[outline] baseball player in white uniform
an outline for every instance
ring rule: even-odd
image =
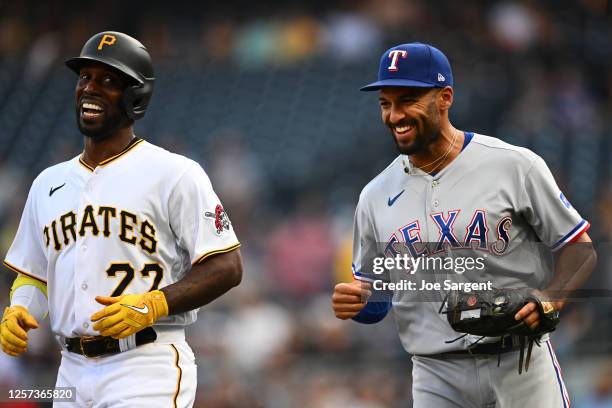
[[[452,330],[444,315],[439,313],[444,290],[427,291],[420,286],[433,280],[431,275],[403,274],[415,282],[414,290],[380,290],[384,282],[397,282],[390,272],[374,271],[374,258],[385,259],[404,253],[415,259],[425,259],[452,253],[451,258],[459,256],[483,257],[485,267],[465,274],[456,281],[491,282],[494,288],[532,287],[549,294],[557,311],[562,309],[570,293],[580,287],[592,270],[596,258],[586,231],[589,225],[562,194],[544,161],[528,149],[513,146],[495,138],[458,130],[450,123],[448,113],[453,101],[453,79],[450,64],[441,51],[427,44],[411,43],[390,48],[381,56],[378,81],[363,87],[365,91],[378,90],[383,122],[390,128],[400,155],[362,190],[356,212],[354,226],[353,267],[354,282],[336,284],[332,302],[335,315],[341,319],[353,319],[362,323],[376,323],[393,309],[402,345],[413,357],[413,395],[415,407],[569,407],[569,398],[561,376],[561,371],[548,337],[544,337],[539,347],[534,347],[529,372],[518,375],[518,344],[513,337],[476,339],[469,335],[451,343],[461,334]],[[534,303],[527,303],[514,318],[533,328],[538,325],[538,312]],[[561,254],[553,272],[537,253],[538,241]],[[566,251],[572,242],[585,242],[580,271],[572,265]]]
[[[198,308],[214,300],[241,282],[242,270],[239,243],[229,220],[205,172],[196,162],[153,145],[133,135],[133,122],[144,115],[153,90],[154,76],[151,58],[145,47],[132,37],[119,32],[101,32],[87,41],[79,57],[68,60],[66,64],[79,75],[75,97],[77,121],[86,146],[82,155],[44,170],[33,182],[16,236],[3,264],[18,274],[11,291],[11,306],[5,309],[0,329],[2,350],[16,357],[27,349],[27,331],[35,328],[48,312],[52,330],[60,344],[62,356],[56,386],[76,388],[76,403],[56,403],[57,406],[106,407],[188,407],[193,405],[197,383],[194,356],[185,340],[184,327],[196,321]]]

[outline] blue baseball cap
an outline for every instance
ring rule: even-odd
[[[373,91],[388,86],[415,87],[438,87],[453,86],[453,80],[451,66],[446,56],[438,49],[427,44],[419,43],[408,43],[393,47],[384,52],[380,60],[378,80],[361,88],[360,91]]]

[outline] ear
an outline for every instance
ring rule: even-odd
[[[449,86],[446,86],[440,90],[438,95],[439,105],[441,109],[445,110],[449,110],[452,105],[453,101],[453,88]]]

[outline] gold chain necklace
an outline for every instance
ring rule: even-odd
[[[457,137],[457,132],[459,131],[455,131],[454,134],[453,139],[447,150],[444,155],[441,156],[432,162],[431,162],[426,165],[420,167],[421,170],[425,172],[430,173],[437,169],[442,164],[444,159],[448,156],[454,147],[455,142]],[[436,163],[440,163],[439,164],[430,170],[426,170],[426,168]]]

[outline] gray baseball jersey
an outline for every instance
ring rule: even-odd
[[[484,268],[473,268],[461,274],[450,271],[457,281],[491,282],[494,287],[544,287],[552,275],[552,263],[542,256],[541,246],[555,250],[580,236],[589,226],[563,195],[542,158],[525,148],[517,147],[488,136],[467,134],[472,140],[449,165],[434,176],[411,167],[407,156],[399,156],[362,190],[356,212],[354,226],[353,271],[355,278],[371,282],[398,280],[388,271],[373,273],[373,258],[393,257],[402,252],[416,259],[446,256],[452,258],[467,257],[483,259]],[[405,349],[412,354],[429,355],[468,347],[470,340],[449,344],[444,341],[458,337],[439,310],[445,287],[438,291],[419,290],[422,283],[439,282],[439,277],[416,272],[412,274],[405,271],[402,275],[415,282],[415,290],[394,291],[393,308],[400,337]]]

